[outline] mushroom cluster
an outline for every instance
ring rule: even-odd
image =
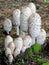
[[[13,15],[13,21],[12,21],[8,19],[5,20],[3,26],[4,26],[4,30],[8,33],[6,34],[10,34],[9,33],[12,29],[12,24],[13,24],[16,30],[16,35],[19,35],[15,37],[17,38],[14,40],[13,39],[10,35],[7,35],[7,37],[5,39],[5,54],[7,57],[9,61],[9,63],[12,63],[13,59],[17,57],[16,56],[20,54],[20,52],[24,53],[26,50],[27,49],[29,48],[36,43],[41,44],[39,45],[43,45],[46,39],[46,33],[44,29],[41,29],[41,19],[40,15],[36,12],[36,7],[34,3],[30,3],[26,6],[25,6],[20,9],[18,9],[14,10]]]

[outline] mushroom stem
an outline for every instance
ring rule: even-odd
[[[19,26],[16,26],[16,32],[19,37]]]
[[[9,31],[7,31],[7,34],[9,34]]]

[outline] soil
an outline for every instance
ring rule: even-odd
[[[8,18],[12,20],[12,16],[13,10],[15,10],[17,8],[21,8],[21,6],[23,6],[29,3],[29,1],[27,2],[23,1],[25,2],[21,2],[14,0],[0,0],[0,50],[3,50],[4,46],[4,40],[6,36],[6,34],[3,28],[3,23],[6,18]],[[42,52],[39,53],[42,53],[39,55],[38,53],[39,57],[41,56],[44,56],[44,57],[48,62],[49,58],[49,52],[48,54],[49,50],[49,43],[48,45],[49,41],[49,4],[44,4],[43,2],[33,1],[31,2],[34,2],[37,8],[37,12],[41,15],[42,23],[42,28],[44,28],[46,30],[47,34],[46,45],[44,47]],[[28,59],[24,61],[26,62],[22,65],[41,65],[41,63],[35,62],[31,59],[34,57],[37,57],[36,53],[34,56],[34,54]],[[19,63],[20,59],[23,58],[24,60],[24,58],[26,54],[26,52],[24,56],[24,54],[20,55],[21,56],[17,58],[20,58],[16,60],[18,61],[12,65],[18,65],[17,62]],[[14,35],[16,35],[16,31],[14,29],[13,27],[13,29],[10,33],[10,34],[13,38],[17,37]],[[6,65],[4,63],[2,64],[0,59],[0,65]],[[4,55],[3,54],[3,56],[4,56]],[[23,57],[22,58],[22,56],[23,56]],[[43,53],[43,55],[42,54]]]

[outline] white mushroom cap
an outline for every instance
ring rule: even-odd
[[[5,54],[8,58],[8,54],[9,55],[13,54],[11,53],[11,49],[7,47],[5,50]]]
[[[10,64],[12,63],[13,59],[12,52],[11,54],[11,49],[7,47],[5,50],[5,54],[8,59]]]
[[[30,16],[29,21],[29,26],[30,24],[35,25],[41,25],[41,18],[39,14],[38,13],[34,13]]]
[[[28,30],[28,19],[31,14],[32,14],[30,8],[28,7],[23,7],[21,10],[20,21],[21,21],[20,24],[20,29],[23,31],[27,32]]]
[[[25,52],[27,48],[29,48],[33,45],[35,44],[35,38],[31,38],[28,34],[27,37],[26,35],[23,41],[22,52]]]
[[[11,64],[13,62],[13,58],[12,54],[8,56],[9,63]]]
[[[11,30],[12,28],[12,23],[10,19],[6,19],[3,24],[4,28],[7,33],[8,35]]]
[[[14,52],[14,57],[15,57],[20,54],[20,50],[16,48]]]
[[[8,46],[11,50],[12,54],[13,54],[15,47],[14,43],[12,42],[8,44]]]
[[[14,10],[13,15],[13,24],[16,25],[20,26],[20,11],[21,10],[18,9]]]
[[[23,43],[23,44],[26,48],[30,48],[30,44],[32,44],[32,38],[28,35],[24,38]]]
[[[23,41],[21,37],[19,37],[14,40],[15,47],[21,51],[22,47]]]
[[[13,38],[9,35],[5,38],[5,48],[7,48],[9,43],[13,42]]]
[[[32,38],[34,38],[38,36],[40,32],[40,27],[35,27],[31,26],[33,27],[29,28],[29,32]]]
[[[39,36],[37,38],[37,43],[41,45],[43,45],[46,39],[46,33],[44,29],[41,29]]]
[[[30,8],[32,12],[32,13],[36,13],[36,7],[34,3],[29,3],[28,6]]]
[[[32,37],[37,37],[39,35],[41,26],[41,18],[39,14],[37,13],[35,13],[31,15],[29,19],[29,32]]]

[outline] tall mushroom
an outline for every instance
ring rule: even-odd
[[[4,28],[7,33],[8,35],[11,30],[12,28],[12,23],[10,19],[6,19],[3,24]]]
[[[38,44],[43,45],[46,39],[46,33],[44,29],[41,29],[39,36],[37,36],[37,42]]]
[[[21,37],[19,37],[15,39],[14,42],[15,46],[14,57],[16,57],[20,52],[22,48],[23,41]]]
[[[34,38],[38,36],[40,32],[41,24],[41,18],[39,14],[37,13],[35,13],[31,15],[29,19],[29,32],[32,38]]]
[[[21,21],[20,24],[20,29],[25,32],[28,32],[28,19],[31,14],[32,14],[30,8],[25,6],[26,7],[22,7],[21,11],[20,20]]]
[[[17,34],[18,35],[19,35],[19,31],[20,23],[20,11],[21,10],[18,9],[14,10],[13,15],[13,23],[15,27]]]
[[[30,8],[32,12],[32,13],[36,13],[36,7],[34,3],[29,3],[28,6]]]

